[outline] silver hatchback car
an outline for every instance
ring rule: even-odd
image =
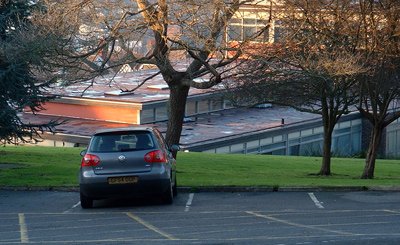
[[[81,151],[82,159],[79,178],[80,188],[80,200],[82,208],[91,208],[93,205],[93,200],[115,197],[126,197],[140,195],[156,195],[161,197],[165,203],[171,204],[173,201],[173,197],[177,195],[176,162],[171,152],[180,149],[175,145],[170,148],[168,148],[162,135],[157,129],[146,127],[132,127],[130,128],[117,128],[104,130],[96,132],[92,137],[87,150]]]

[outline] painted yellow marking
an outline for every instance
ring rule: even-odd
[[[21,243],[28,243],[29,241],[28,235],[27,228],[25,220],[25,215],[23,213],[19,213],[18,215],[19,219],[20,231],[20,235]]]
[[[153,231],[170,240],[180,240],[171,235],[162,231],[156,227],[152,225],[135,215],[129,212],[127,212],[126,215],[136,221],[140,224]]]
[[[298,227],[311,229],[328,232],[344,235],[358,235],[352,233],[339,231],[328,229],[323,228],[310,225],[308,225],[300,224],[284,220],[273,217],[268,215],[264,215],[254,212],[250,211],[246,211],[246,213],[253,215],[257,217],[263,218],[277,222],[293,226]]]

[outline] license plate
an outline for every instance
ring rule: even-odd
[[[134,176],[125,176],[123,177],[112,177],[108,178],[108,183],[111,184],[134,184],[138,182],[138,177]]]

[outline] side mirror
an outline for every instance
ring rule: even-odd
[[[86,152],[87,154],[87,149],[85,149],[80,152],[80,156],[83,156],[81,157],[85,156]]]
[[[179,151],[181,149],[179,145],[174,145],[176,144],[173,145],[170,147],[170,151],[175,152]]]

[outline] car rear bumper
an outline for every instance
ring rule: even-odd
[[[159,195],[163,193],[168,190],[170,183],[170,176],[167,172],[155,173],[152,172],[146,173],[123,175],[96,175],[90,171],[82,171],[80,178],[80,192],[87,197],[94,199],[100,199],[116,197],[125,197],[146,196]],[[122,176],[137,176],[138,180],[137,183],[129,184],[108,184],[108,177],[120,177]]]

